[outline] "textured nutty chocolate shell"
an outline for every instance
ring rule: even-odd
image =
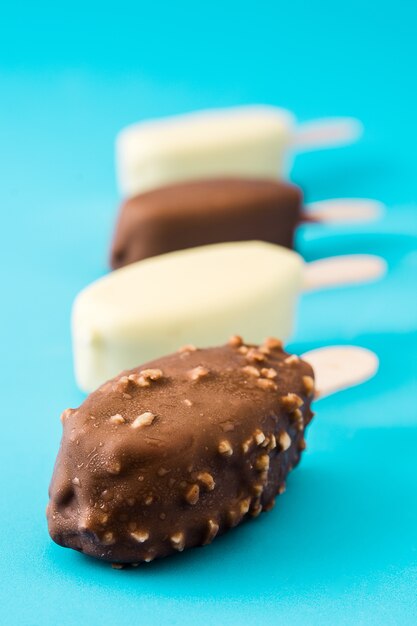
[[[246,346],[238,336],[222,347],[200,350],[188,345],[174,354],[126,372],[106,383],[88,397],[78,409],[68,409],[62,414],[63,436],[50,487],[50,501],[47,512],[50,536],[59,544],[111,562],[135,563],[169,555],[190,547],[208,544],[219,534],[273,506],[275,497],[284,491],[286,475],[296,465],[305,446],[304,431],[312,416],[310,405],[314,392],[313,372],[310,366],[295,356],[286,354],[277,340],[268,340],[261,346]]]
[[[224,178],[171,185],[141,194],[126,201],[121,207],[111,252],[111,266],[115,269],[140,260],[172,251],[216,243],[233,241],[260,240],[292,248],[295,229],[300,220],[302,199],[302,193],[298,187],[284,182],[265,179],[244,179]]]

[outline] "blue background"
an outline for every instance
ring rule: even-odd
[[[0,466],[0,623],[29,625],[118,624],[417,624],[417,355],[417,168],[416,3],[412,0],[383,0],[255,2],[86,3],[75,0],[70,3],[32,2],[11,4],[0,9],[0,80],[1,280],[3,297],[0,312],[2,403]],[[388,204],[388,216],[376,224],[350,228],[306,227],[299,231],[298,246],[307,259],[348,252],[375,252],[388,259],[389,276],[379,283],[307,295],[302,298],[297,334],[291,347],[299,351],[323,344],[353,342],[376,350],[382,366],[374,381],[317,403],[307,452],[273,511],[223,537],[209,547],[131,571],[117,571],[53,544],[48,537],[44,515],[48,484],[60,439],[60,411],[83,400],[73,380],[69,328],[70,305],[78,290],[106,271],[106,255],[118,200],[114,177],[113,140],[121,126],[139,119],[205,107],[264,102],[291,108],[302,121],[325,115],[355,115],[363,121],[367,132],[361,142],[350,147],[298,156],[291,178],[303,186],[308,200],[348,196],[373,197]]]

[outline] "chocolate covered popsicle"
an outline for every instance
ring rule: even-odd
[[[314,393],[313,369],[296,356],[284,352],[279,341],[271,339],[258,346],[245,344],[240,337],[234,335],[226,346],[202,350],[189,345],[171,355],[118,375],[91,394],[78,409],[68,409],[62,414],[63,437],[50,488],[50,501],[47,512],[50,535],[57,543],[103,560],[125,564],[146,561],[180,552],[187,548],[209,544],[219,535],[243,521],[272,508],[276,497],[284,491],[287,474],[298,462],[305,447],[305,430],[313,415],[310,406]]]
[[[111,267],[115,269],[139,260],[177,250],[217,243],[250,240],[261,240],[292,248],[295,229],[301,218],[302,192],[297,186],[287,183],[265,179],[251,179],[221,178],[166,186],[128,199],[121,207],[111,251]]]
[[[296,466],[305,447],[306,429],[312,418],[311,400],[361,383],[373,376],[378,368],[378,358],[371,351],[353,346],[329,347],[311,351],[301,357],[283,352],[281,341],[271,338],[258,345],[251,345],[235,334],[225,346],[200,350],[189,344],[173,354],[121,373],[92,393],[78,409],[67,409],[62,413],[63,436],[50,487],[47,514],[50,536],[59,544],[111,563],[118,568],[176,554],[188,548],[210,544],[217,536],[273,507],[277,496],[285,492],[287,474]],[[262,532],[257,539],[262,546]]]
[[[303,206],[301,189],[293,184],[271,179],[253,179],[219,178],[171,185],[141,194],[125,201],[121,207],[111,249],[110,262],[113,269],[150,257],[178,250],[216,243],[251,240],[260,240],[292,248],[296,229],[302,222],[319,223],[357,222],[378,219],[382,211],[381,204],[371,200],[353,198],[327,200]]]

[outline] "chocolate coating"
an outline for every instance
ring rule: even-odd
[[[314,392],[313,372],[310,366],[297,357],[286,354],[276,340],[268,340],[260,347],[246,346],[235,336],[223,347],[199,350],[189,346],[174,354],[122,374],[106,383],[88,397],[78,409],[68,409],[62,414],[63,436],[50,487],[50,501],[47,512],[50,535],[55,542],[104,560],[120,563],[137,563],[168,555],[190,547],[208,544],[219,534],[248,518],[273,507],[275,495],[284,492],[286,475],[299,462],[301,451],[305,448],[304,431],[312,417],[310,405]]]
[[[260,240],[292,248],[295,228],[300,220],[302,197],[301,190],[296,186],[283,182],[265,179],[240,179],[226,178],[178,184],[164,187],[130,198],[121,207],[111,252],[111,267],[115,269],[142,259],[173,251],[210,244],[233,241]]]

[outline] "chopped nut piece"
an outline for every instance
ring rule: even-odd
[[[296,426],[299,431],[303,430],[304,424],[304,419],[302,413],[300,410],[301,409],[297,409],[292,413],[291,418],[294,422]]]
[[[254,438],[257,444],[257,445],[261,445],[265,440],[265,435],[261,430],[257,429],[254,433]]]
[[[178,551],[183,551],[185,546],[185,537],[183,532],[178,532],[170,536],[170,541],[173,548]]]
[[[193,403],[188,399],[184,399],[183,402],[186,406],[191,407]]]
[[[150,385],[150,381],[143,376],[139,376],[137,380],[137,385],[141,387],[149,387]]]
[[[284,431],[279,435],[278,440],[278,442],[282,450],[283,451],[284,451],[288,450],[291,445],[292,441],[290,437],[286,431]]]
[[[120,461],[114,460],[110,461],[107,465],[107,472],[111,474],[116,475],[120,473],[121,469],[121,465]]]
[[[253,488],[253,492],[256,497],[260,497],[262,494],[264,490],[264,485],[262,484],[258,484],[260,485],[254,485]]]
[[[276,448],[276,438],[274,434],[271,434],[269,443],[267,448],[268,450],[272,450]]]
[[[268,379],[272,379],[277,377],[277,372],[275,369],[271,368],[262,368],[261,371],[261,375],[266,378]]]
[[[78,477],[74,477],[72,480],[72,484],[77,485],[75,486],[80,486],[80,481]]]
[[[130,535],[133,539],[139,543],[143,543],[149,539],[149,533],[146,531],[135,531],[130,533]]]
[[[248,513],[251,502],[251,499],[248,497],[240,502],[240,511],[242,515],[244,515]]]
[[[267,347],[263,345],[259,347],[259,351],[263,354],[267,356],[271,354],[271,350]]]
[[[250,348],[247,353],[246,355],[246,359],[250,361],[261,362],[265,360],[265,355],[257,349],[254,348]]]
[[[250,515],[253,517],[258,517],[262,511],[262,506],[260,503],[256,503],[258,504],[254,505],[250,512]]]
[[[230,456],[233,454],[233,450],[231,445],[229,441],[225,440],[223,440],[219,443],[218,448],[218,452],[223,455],[226,456]]]
[[[116,415],[112,415],[109,419],[110,422],[116,425],[119,425],[125,423],[125,419],[119,414],[114,414]]]
[[[131,423],[131,427],[135,429],[138,429],[146,426],[150,426],[153,422],[156,416],[152,413],[148,411],[147,411],[142,414],[136,417],[135,420]]]
[[[268,470],[265,470],[259,473],[259,478],[261,482],[265,487],[268,482]]]
[[[264,454],[259,457],[258,458],[255,463],[255,469],[258,471],[265,471],[269,469],[270,461],[269,455],[268,454]]]
[[[216,536],[218,532],[219,528],[219,524],[215,521],[211,519],[209,520],[208,521],[208,529],[206,537],[202,545],[206,545],[212,542],[212,541]]]
[[[76,410],[75,409],[67,408],[62,413],[60,417],[61,422],[64,423],[64,422],[71,414],[76,412]]]
[[[147,379],[154,381],[161,379],[163,377],[163,373],[161,369],[156,368],[154,369],[148,369],[142,370],[140,371],[140,375]]]
[[[154,499],[153,495],[152,494],[148,494],[150,495],[146,496],[145,501],[144,501],[146,506],[150,506],[153,503]]]
[[[243,366],[242,371],[245,373],[251,376],[258,378],[260,377],[260,373],[258,369],[257,368],[253,366],[248,365],[244,367]]]
[[[210,371],[206,368],[202,366],[198,366],[193,369],[192,369],[188,372],[188,376],[191,380],[196,381],[208,375]]]
[[[239,512],[231,510],[232,511],[228,511],[227,516],[227,520],[229,524],[232,528],[236,526],[240,521],[243,515]]]
[[[253,442],[253,440],[254,439],[250,438],[248,439],[242,443],[242,449],[244,453],[247,453],[249,451],[250,447]]]
[[[230,337],[228,341],[228,344],[233,347],[239,347],[243,344],[243,340],[241,336],[237,335],[234,335]]]
[[[283,346],[283,345],[282,341],[281,341],[276,338],[272,337],[267,337],[263,343],[263,346],[271,350],[282,350]]]
[[[315,387],[314,381],[312,377],[310,376],[303,376],[302,379],[304,386],[304,387],[306,391],[309,395],[314,393]]]
[[[199,500],[200,490],[198,485],[194,484],[189,487],[186,491],[184,495],[186,502],[191,505],[195,505],[198,501]]]
[[[197,476],[197,480],[199,480],[209,492],[213,490],[215,486],[215,482],[212,475],[207,472],[200,472]]]
[[[117,392],[125,392],[129,384],[129,379],[127,376],[123,376],[117,380],[115,380],[112,386],[112,389]]]
[[[256,381],[257,385],[263,389],[268,390],[277,390],[277,386],[272,380],[265,378],[260,378]]]
[[[114,498],[114,494],[112,490],[110,489],[106,489],[101,493],[101,497],[105,502],[109,502]]]
[[[289,355],[284,361],[285,364],[290,365],[294,364],[298,364],[300,360],[298,356],[296,355]]]
[[[128,380],[140,387],[149,387],[151,382],[142,375],[137,373],[133,373],[128,376]]]
[[[109,531],[109,532],[104,533],[102,537],[102,543],[105,545],[110,545],[114,543],[115,542],[115,538],[113,533]]]
[[[281,400],[283,407],[289,411],[293,411],[295,410],[304,404],[303,400],[296,394],[294,393],[289,393],[284,396],[282,396]]]
[[[192,344],[187,344],[185,345],[180,347],[178,350],[179,353],[184,353],[197,351],[197,347]]]

